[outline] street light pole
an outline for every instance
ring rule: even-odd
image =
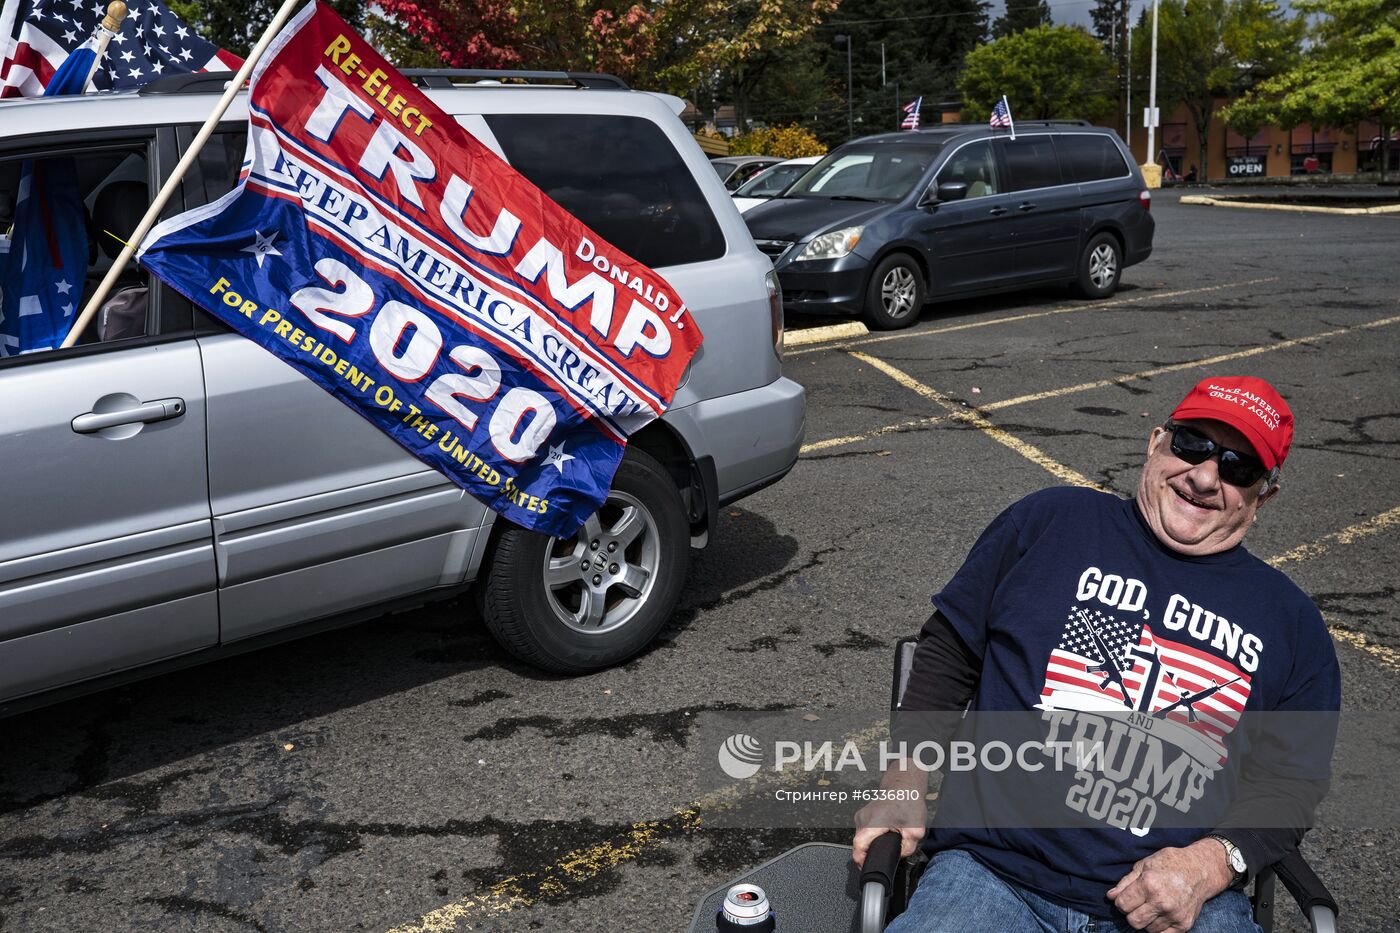
[[[847,52],[847,78],[848,92],[847,96],[848,110],[848,138],[854,138],[853,119],[852,60],[852,36],[844,34],[839,34],[834,37],[837,46],[845,45]]]
[[[1149,88],[1149,98],[1147,128],[1147,143],[1146,164],[1155,164],[1155,136],[1157,109],[1157,99],[1156,95],[1157,81],[1158,23],[1159,0],[1153,0],[1151,60],[1151,70]]]

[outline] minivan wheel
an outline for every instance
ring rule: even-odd
[[[1078,274],[1077,289],[1082,296],[1089,298],[1102,298],[1113,294],[1117,287],[1122,271],[1122,255],[1118,240],[1110,233],[1100,233],[1091,239],[1081,255]]]
[[[489,630],[506,650],[525,662],[548,671],[569,674],[588,673],[620,663],[644,649],[670,617],[682,588],[689,558],[689,529],[675,481],[656,460],[638,449],[628,448],[617,470],[607,501],[572,538],[562,540],[512,525],[501,533],[491,558],[483,595],[483,616]]]
[[[877,265],[868,283],[863,317],[872,329],[889,330],[907,327],[916,322],[924,302],[925,287],[920,269],[910,257],[902,255],[891,255]]]

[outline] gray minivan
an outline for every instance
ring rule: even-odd
[[[150,291],[143,315],[132,323],[101,315],[73,349],[0,357],[0,709],[9,710],[143,673],[291,637],[317,627],[478,587],[487,625],[509,652],[548,671],[578,673],[617,663],[645,648],[672,613],[687,571],[690,548],[706,546],[719,508],[782,478],[794,464],[804,429],[805,391],[781,374],[782,310],[772,265],[753,245],[722,183],[677,117],[682,102],[594,76],[559,76],[550,85],[450,84],[453,74],[439,73],[425,84],[436,103],[599,234],[667,277],[706,335],[666,415],[633,435],[607,503],[572,540],[556,540],[507,523],[277,358],[203,314],[172,290],[132,268],[118,285]],[[89,266],[68,284],[75,298],[101,279],[121,245],[99,231],[129,232],[211,109],[225,77],[194,75],[159,80],[140,91],[0,102],[0,233],[12,224],[24,161],[73,160],[91,232]],[[228,191],[238,176],[247,137],[245,94],[200,156],[167,214],[202,205]]]
[[[1113,131],[1078,121],[1019,123],[1013,140],[1006,130],[977,126],[955,126],[874,136],[852,141],[834,150],[780,197],[746,211],[744,218],[758,246],[774,261],[788,311],[860,315],[875,329],[895,329],[914,324],[926,300],[969,296],[1044,284],[1071,283],[1085,296],[1101,298],[1115,291],[1124,268],[1149,258],[1154,231],[1150,194],[1126,147]]]

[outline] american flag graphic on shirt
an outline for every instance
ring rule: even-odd
[[[1236,726],[1250,694],[1250,678],[1230,662],[1188,645],[1158,637],[1147,624],[1131,620],[1121,620],[1101,610],[1072,606],[1059,641],[1050,654],[1039,708],[1050,710],[1105,711],[1141,714],[1161,724],[1157,734],[1174,742],[1203,762],[1218,767],[1226,758],[1225,739]]]

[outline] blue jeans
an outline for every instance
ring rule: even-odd
[[[1053,902],[998,876],[968,853],[954,849],[937,853],[922,877],[906,911],[892,922],[885,933],[957,933],[989,930],[1014,933],[1135,933],[1125,919],[1103,919]],[[1206,902],[1191,933],[1261,933],[1253,921],[1249,899],[1239,890],[1229,890]]]

